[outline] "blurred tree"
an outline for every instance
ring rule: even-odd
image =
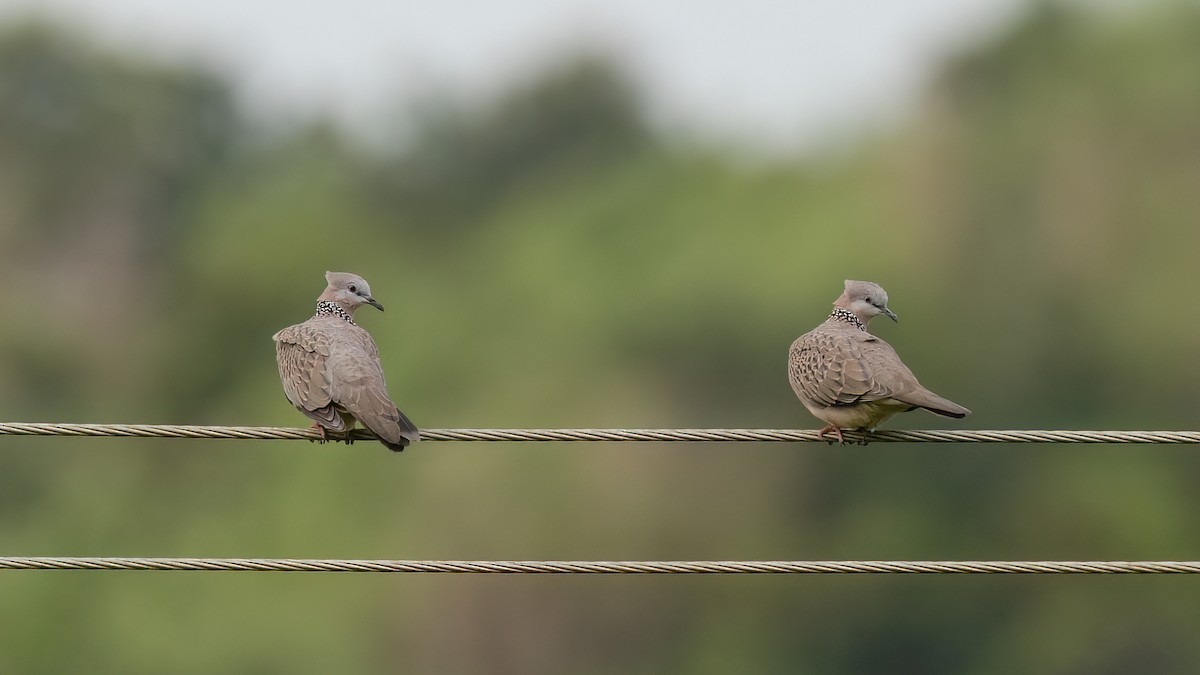
[[[1162,345],[1133,369],[1116,366],[1144,326],[1156,324],[1159,305],[1152,301],[1169,284],[1200,284],[1200,273],[1184,259],[1200,247],[1200,230],[1192,225],[1200,200],[1200,79],[1188,64],[1200,63],[1200,8],[1190,4],[1113,17],[1095,16],[1061,3],[1040,3],[1019,28],[951,63],[936,87],[920,146],[910,149],[922,162],[913,180],[939,186],[938,198],[924,201],[918,216],[972,255],[959,257],[954,276],[979,296],[1005,300],[990,311],[1023,342],[1021,358],[985,365],[998,397],[1011,396],[1002,405],[1018,414],[1053,417],[1063,414],[1095,423],[1118,416],[1146,420],[1188,396],[1162,396],[1163,391],[1184,392],[1200,371],[1193,363],[1180,364],[1169,356],[1191,350],[1200,320],[1193,312],[1180,316],[1174,330],[1159,335]]]
[[[100,51],[75,36],[38,24],[23,24],[0,31],[0,152],[6,176],[11,176],[9,201],[19,204],[21,219],[41,224],[34,232],[46,239],[104,224],[109,233],[121,237],[120,228],[132,228],[129,238],[138,242],[142,257],[161,254],[179,220],[173,217],[188,192],[203,185],[205,174],[221,164],[235,140],[237,121],[228,87],[215,77],[193,68],[150,65]],[[97,210],[110,214],[106,220],[93,215]]]
[[[144,368],[112,359],[117,344],[146,349],[155,323],[150,311],[163,305],[162,281],[189,203],[203,193],[206,182],[225,161],[237,137],[237,116],[228,87],[218,79],[194,68],[151,65],[93,48],[77,36],[39,24],[22,24],[0,31],[0,229],[6,262],[0,276],[5,284],[29,284],[35,278],[39,302],[61,310],[33,326],[14,326],[1,337],[7,349],[22,354],[15,369],[0,373],[16,390],[57,394],[22,400],[33,410],[51,410],[56,401],[78,401],[99,382],[118,378],[128,386],[107,402],[116,402],[147,374]],[[87,324],[86,340],[77,328]]]
[[[632,87],[608,59],[592,55],[582,55],[567,61],[523,87],[512,90],[482,108],[432,95],[414,109],[414,144],[390,163],[382,189],[427,228],[435,230],[467,226],[505,197],[527,182],[563,173],[591,173],[607,163],[628,161],[629,155],[652,142]]]

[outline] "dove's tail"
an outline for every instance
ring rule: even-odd
[[[401,440],[399,444],[400,448],[390,448],[394,450],[401,450],[409,444],[417,442],[421,440],[418,428],[415,425],[403,412],[396,409],[399,416],[397,422],[400,428],[400,434]]]
[[[937,414],[954,418],[963,418],[971,412],[968,408],[959,405],[929,390],[921,388],[907,393],[901,397],[896,397],[905,402],[923,408]]]
[[[407,446],[420,440],[420,435],[418,430],[411,420],[388,401],[384,412],[376,414],[371,414],[361,409],[357,415],[358,421],[371,430],[388,449],[398,452],[404,450]]]

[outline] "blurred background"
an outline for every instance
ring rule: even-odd
[[[0,1],[0,407],[3,421],[306,425],[278,386],[271,334],[310,315],[327,269],[361,273],[389,311],[359,316],[378,341],[394,399],[422,427],[817,427],[788,388],[784,358],[792,340],[824,319],[845,277],[881,282],[902,322],[875,326],[931,388],[976,411],[962,423],[916,412],[892,419],[889,428],[1195,429],[1200,335],[1200,9],[1195,2],[908,1],[889,3],[666,2],[344,3],[156,3],[143,0]],[[355,444],[0,438],[0,548],[5,555],[218,556],[455,559],[1200,559],[1196,450],[1170,447],[931,445],[420,444],[397,456],[372,443]],[[0,671],[120,673],[480,672],[1187,673],[1200,671],[1200,610],[1192,578],[629,578],[0,572]]]

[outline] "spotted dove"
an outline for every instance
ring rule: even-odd
[[[359,276],[347,273],[326,272],[327,287],[317,300],[316,314],[305,322],[285,328],[273,336],[276,346],[278,367],[284,391],[289,401],[312,420],[325,439],[327,430],[341,433],[349,444],[349,434],[357,421],[376,434],[384,445],[395,452],[420,439],[418,430],[390,399],[375,342],[368,332],[356,324],[353,316],[356,309],[367,303],[382,311],[384,307],[372,297],[368,283]]]
[[[868,332],[867,325],[872,317],[883,314],[896,321],[898,317],[887,307],[888,297],[884,289],[875,283],[847,280],[842,295],[835,300],[832,314],[821,324],[792,343],[789,355],[789,379],[794,392],[809,411],[828,425],[818,432],[820,439],[831,431],[843,442],[842,429],[872,429],[895,413],[910,411],[919,407],[944,416],[962,418],[971,411],[924,388],[888,343]]]

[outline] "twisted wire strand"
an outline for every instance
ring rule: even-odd
[[[751,429],[421,429],[422,441],[482,442],[829,442],[829,438],[819,439],[815,430]],[[845,431],[844,435],[849,443],[906,442],[933,443],[1110,443],[1133,444],[1200,444],[1200,431],[1103,431],[1069,430],[890,430],[871,432]],[[49,436],[197,438],[218,439],[291,440],[319,440],[319,433],[313,428],[126,424],[27,423],[0,423],[0,435]],[[376,438],[371,432],[359,429],[350,434],[352,440],[372,440]]]
[[[424,574],[833,574],[1200,574],[1200,561],[463,561],[211,558],[57,557],[0,557],[0,570],[125,570],[148,571],[354,572]]]

